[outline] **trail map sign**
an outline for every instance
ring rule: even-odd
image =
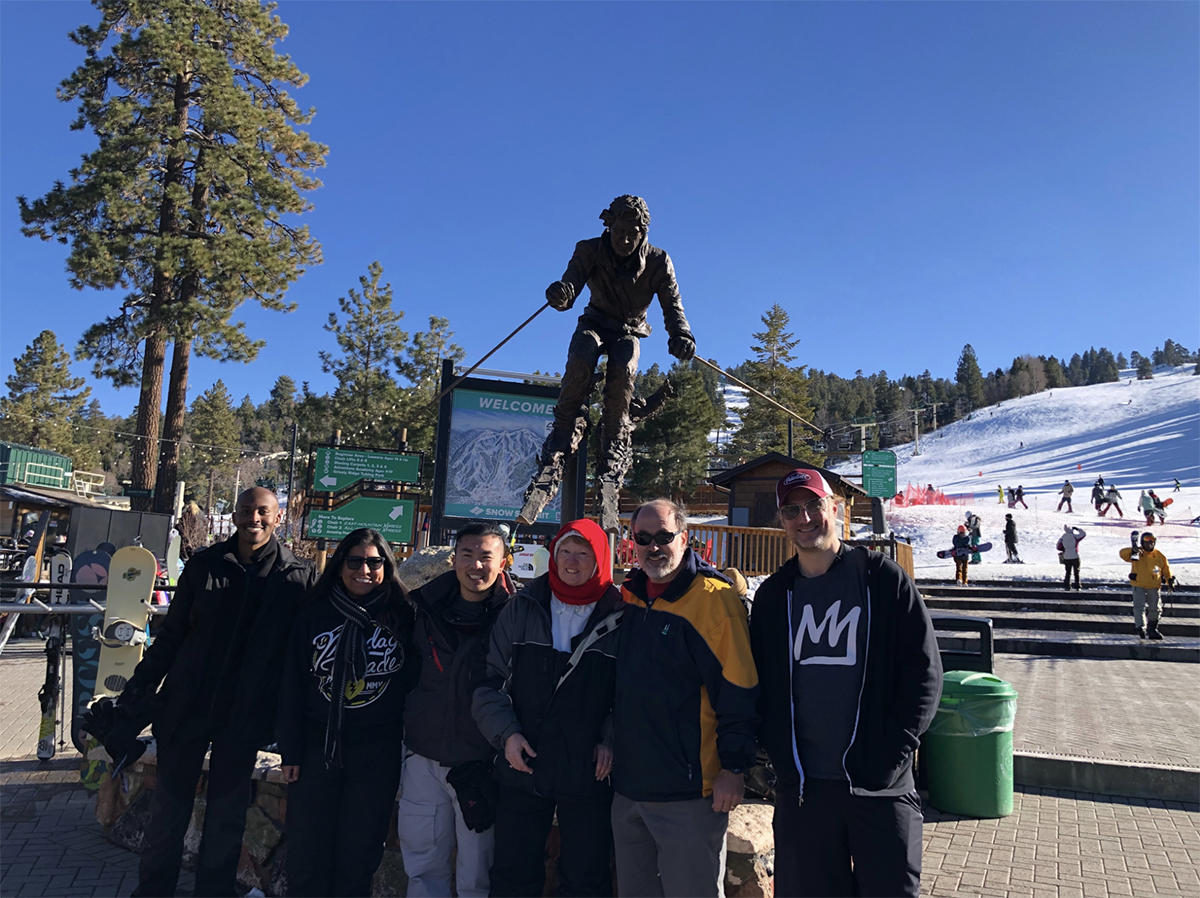
[[[379,531],[389,543],[411,543],[413,539],[415,504],[413,500],[357,497],[333,510],[311,510],[308,515],[306,538],[341,539],[356,529],[368,527]]]
[[[314,492],[327,492],[340,490],[361,480],[369,480],[404,483],[418,483],[420,478],[420,457],[415,454],[406,454],[323,447],[317,447],[313,484]]]
[[[895,496],[897,491],[896,466],[896,456],[892,450],[869,450],[862,453],[862,469],[863,487],[869,496],[874,497],[889,498]]]
[[[524,492],[537,467],[538,452],[553,422],[556,399],[506,393],[456,388],[453,392],[444,510],[446,516],[480,520],[513,521],[521,508]],[[561,492],[538,516],[538,522],[559,523],[562,519]]]

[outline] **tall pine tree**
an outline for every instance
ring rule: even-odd
[[[750,347],[757,357],[744,362],[742,380],[805,420],[811,420],[814,415],[808,397],[804,366],[791,366],[795,359],[792,351],[799,342],[787,329],[790,319],[788,313],[777,303],[760,318],[766,329],[751,335],[757,343]],[[789,415],[760,397],[750,393],[747,406],[741,416],[741,425],[730,447],[731,454],[742,461],[773,451],[786,452]],[[793,455],[804,460],[819,461],[818,457],[804,444],[807,428],[796,421],[794,433]]]
[[[720,413],[714,405],[700,373],[688,363],[676,363],[668,373],[676,394],[658,414],[638,424],[633,435],[634,459],[627,485],[642,500],[665,496],[685,499],[692,495],[707,473],[710,445],[708,437],[721,421]],[[663,379],[660,375],[639,377],[638,394],[647,395],[657,389]]]
[[[301,194],[320,185],[309,173],[323,163],[327,149],[296,128],[312,119],[285,91],[307,81],[290,59],[274,50],[288,30],[269,6],[247,0],[93,0],[101,13],[99,25],[80,27],[69,36],[86,51],[85,61],[59,88],[60,99],[80,104],[73,130],[92,130],[99,142],[64,182],[33,203],[19,197],[24,234],[71,244],[68,265],[73,286],[127,290],[119,310],[86,332],[79,351],[95,360],[97,373],[121,385],[132,382],[130,371],[140,367],[140,391],[132,481],[138,489],[159,486],[155,508],[166,511],[172,503],[192,350],[222,360],[249,361],[260,347],[229,317],[247,297],[270,309],[290,310],[282,296],[307,265],[320,262],[319,246],[290,217],[309,208]],[[158,450],[166,349],[174,345],[161,457]],[[134,500],[136,509],[149,510],[149,500]]]
[[[335,376],[339,383],[332,397],[334,414],[344,438],[355,445],[385,448],[394,445],[393,430],[400,426],[405,396],[392,374],[394,364],[402,363],[409,336],[400,326],[404,313],[393,308],[392,284],[383,282],[383,266],[376,260],[369,265],[367,274],[359,277],[361,292],[351,289],[338,302],[343,318],[331,312],[324,329],[334,334],[340,353],[319,352],[322,370]]]
[[[69,369],[70,356],[59,344],[53,331],[44,330],[25,349],[24,353],[13,360],[13,374],[6,379],[8,396],[0,398],[0,413],[4,417],[3,432],[5,440],[61,453],[71,457],[76,467],[83,469],[94,466],[99,461],[98,452],[90,448],[88,436],[77,440],[74,424],[83,423],[91,388],[84,387],[85,379],[73,377]]]
[[[956,372],[956,379],[961,395],[967,402],[970,408],[980,408],[986,404],[984,379],[973,346],[968,343],[964,347],[960,355]]]
[[[214,385],[193,401],[190,414],[188,430],[191,443],[191,463],[188,467],[197,495],[203,494],[211,475],[217,486],[223,493],[229,485],[236,466],[241,459],[239,448],[240,424],[227,389],[222,380],[218,379]]]

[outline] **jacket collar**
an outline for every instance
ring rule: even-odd
[[[694,549],[688,548],[685,553],[679,571],[660,598],[667,601],[675,601],[687,592],[697,576],[711,577],[732,586],[732,581],[705,560]],[[633,595],[645,604],[649,604],[646,588],[649,579],[644,570],[636,569],[625,580],[623,586]]]

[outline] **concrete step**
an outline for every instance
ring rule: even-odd
[[[1084,616],[1097,615],[1129,615],[1132,611],[1132,600],[1127,598],[1123,601],[1089,600],[1074,592],[1069,598],[1065,593],[1061,599],[945,597],[925,597],[926,606],[932,610],[950,610],[970,614],[984,613],[989,616],[1013,612],[1038,612],[1054,614],[1068,614]],[[1200,608],[1164,600],[1164,608],[1169,608],[1171,616],[1180,619],[1200,621]]]
[[[1068,594],[1059,584],[1034,587],[1009,584],[996,584],[974,581],[966,586],[923,582],[917,584],[921,594],[927,598],[944,598],[957,597],[977,599],[983,598],[1017,600],[1022,599],[1060,599]],[[1069,593],[1074,599],[1090,601],[1131,601],[1131,592],[1127,583],[1119,588],[1113,585],[1089,583],[1085,577],[1082,590]],[[1200,608],[1200,593],[1193,589],[1177,589],[1172,593],[1162,592],[1165,601],[1169,598],[1172,603]]]
[[[994,651],[1000,653],[1072,658],[1104,658],[1191,663],[1200,663],[1200,639],[1188,637],[1169,637],[1161,642],[1142,639],[1131,633],[1090,633],[1053,630],[998,627],[993,629]],[[978,652],[979,637],[960,636],[951,631],[939,631],[937,635],[939,647],[944,650]]]
[[[976,616],[991,618],[994,629],[1031,630],[1055,631],[1063,634],[1074,633],[1131,635],[1133,622],[1131,610],[1119,615],[1080,617],[1068,614],[1049,615],[1036,612],[981,615],[961,609],[938,609]],[[1166,636],[1200,639],[1200,620],[1164,616],[1159,623],[1159,630]]]

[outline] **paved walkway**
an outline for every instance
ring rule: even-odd
[[[1014,750],[1200,769],[1200,665],[1138,660],[1063,658],[1002,654],[996,656],[996,674],[1014,685],[1018,693]]]
[[[1016,793],[1014,814],[1000,820],[973,820],[926,810],[923,892],[933,897],[1000,896],[1007,898],[1092,898],[1163,895],[1200,898],[1200,806],[1032,789]],[[136,879],[137,855],[106,842],[95,819],[93,797],[78,785],[78,754],[70,747],[50,763],[33,759],[38,711],[36,694],[44,676],[44,658],[36,641],[12,642],[0,657],[0,733],[0,896],[122,896],[130,894]],[[1020,694],[1016,741],[1018,749],[1200,767],[1200,712],[1195,665],[1131,661],[1044,658],[998,655],[997,673],[1015,684]],[[194,880],[185,871],[179,888],[188,893]]]

